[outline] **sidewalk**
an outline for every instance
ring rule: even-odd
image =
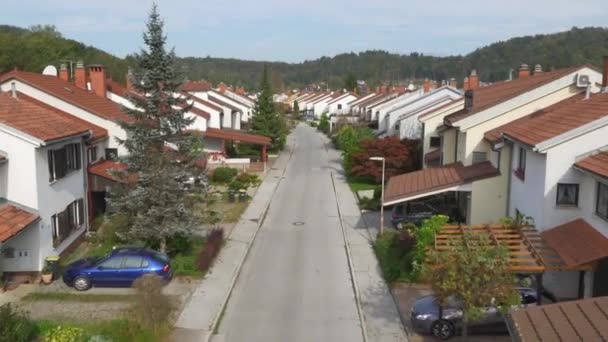
[[[199,286],[194,292],[178,318],[173,330],[173,339],[180,342],[209,341],[215,326],[220,319],[235,282],[252,243],[261,225],[274,193],[281,180],[293,150],[293,140],[289,139],[286,147],[267,174],[248,207],[238,222],[227,237],[226,243],[212,267]]]
[[[401,342],[408,341],[396,304],[387,285],[384,280],[372,247],[372,243],[377,233],[377,229],[367,225],[357,205],[355,197],[346,181],[341,164],[340,152],[331,148],[327,150],[336,170],[333,174],[335,190],[344,227],[347,243],[350,251],[353,267],[354,279],[358,292],[366,335],[366,341],[371,342]]]

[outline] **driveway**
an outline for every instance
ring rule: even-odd
[[[334,170],[326,149],[326,142],[311,128],[300,124],[294,131],[296,142],[295,150],[286,170],[285,178],[279,185],[273,198],[266,217],[240,274],[219,327],[219,335],[213,338],[229,342],[252,341],[278,342],[289,341],[362,341],[362,331],[353,290],[331,175]]]

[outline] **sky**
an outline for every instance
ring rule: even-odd
[[[220,57],[272,61],[299,62],[342,53],[379,49],[397,53],[419,52],[441,56],[456,54],[465,54],[485,45],[517,36],[565,31],[574,26],[608,26],[608,6],[605,0],[451,0],[431,0],[421,1],[399,0],[298,0],[158,0],[159,10],[164,21],[169,43],[180,57]],[[94,46],[121,57],[139,50],[142,45],[142,31],[153,0],[0,0],[0,23],[24,27],[39,24],[55,25],[64,36]]]

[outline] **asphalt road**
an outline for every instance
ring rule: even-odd
[[[218,340],[229,342],[255,342],[342,341],[355,342],[363,340],[345,249],[345,242],[342,234],[331,174],[339,171],[332,167],[323,142],[315,129],[300,124],[291,135],[296,141],[295,149],[286,169],[285,178],[281,181],[273,198],[268,212],[238,279],[220,324]]]

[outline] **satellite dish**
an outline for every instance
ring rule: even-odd
[[[56,67],[52,65],[49,65],[45,67],[42,73],[44,75],[53,76],[57,77],[58,73],[58,72]]]

